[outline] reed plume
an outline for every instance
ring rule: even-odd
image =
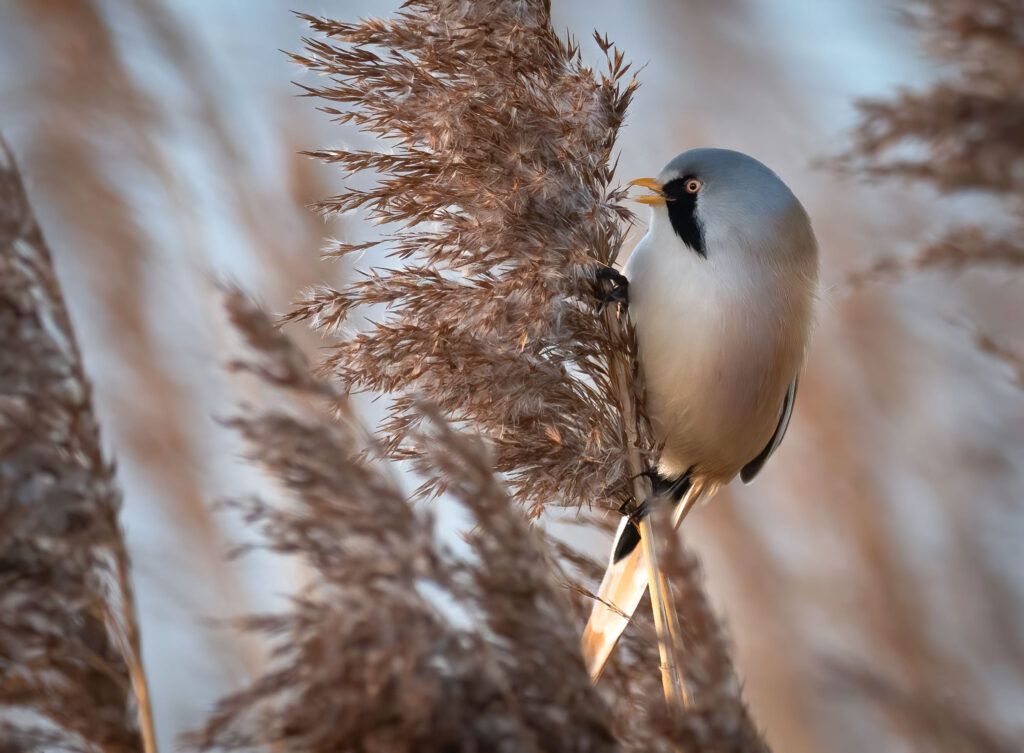
[[[417,421],[409,406],[412,393],[426,396],[448,419],[468,425],[492,442],[496,469],[504,474],[516,498],[538,516],[547,503],[629,508],[651,494],[644,474],[653,465],[654,445],[637,367],[635,337],[626,319],[598,309],[599,271],[615,259],[629,213],[618,204],[623,192],[611,188],[614,140],[637,82],[626,78],[630,67],[606,38],[594,37],[606,57],[607,71],[599,76],[584,66],[579,48],[552,32],[547,2],[408,2],[396,20],[346,24],[304,17],[331,41],[307,40],[307,55],[294,58],[308,68],[331,76],[331,85],[307,91],[331,103],[330,112],[384,142],[388,151],[320,151],[313,154],[351,174],[372,173],[378,184],[369,190],[351,189],[318,205],[326,213],[365,209],[371,219],[387,228],[382,240],[334,247],[335,256],[383,245],[406,263],[372,269],[363,279],[340,290],[319,290],[298,305],[292,316],[335,330],[354,310],[365,315],[368,306],[386,306],[385,320],[340,338],[326,364],[345,388],[391,394],[391,410],[382,427],[391,458],[416,459],[418,452],[407,440]],[[652,590],[667,700],[680,707],[685,697],[667,627],[674,621],[656,587]],[[419,491],[423,496],[442,492],[443,485],[428,480]],[[656,584],[657,558],[647,551],[649,581]]]
[[[637,82],[626,79],[629,67],[606,39],[596,40],[609,59],[606,73],[596,74],[583,64],[578,47],[553,33],[546,2],[413,0],[392,20],[369,20],[351,24],[303,16],[325,39],[310,39],[296,61],[331,80],[306,92],[327,102],[328,113],[380,139],[381,151],[322,150],[311,153],[351,174],[364,172],[378,181],[369,189],[350,188],[318,205],[323,213],[340,213],[361,208],[386,231],[378,241],[333,245],[332,257],[383,245],[398,262],[370,270],[342,289],[320,288],[306,296],[291,315],[337,337],[326,365],[344,388],[390,394],[394,398],[383,431],[391,457],[409,459],[420,454],[408,441],[420,419],[409,395],[426,396],[449,419],[471,426],[490,441],[495,468],[506,476],[514,496],[538,515],[546,504],[618,506],[633,496],[628,458],[631,433],[648,462],[654,445],[642,410],[627,427],[624,401],[643,406],[631,331],[598,315],[594,271],[614,262],[629,212],[619,204],[624,192],[612,187],[614,140]],[[373,306],[386,307],[385,317],[360,331],[341,325]],[[623,357],[629,362],[625,393],[615,387],[610,365]]]
[[[47,247],[33,215],[10,153],[0,140],[0,470],[0,706],[0,739],[14,751],[70,750],[109,753],[156,750],[126,547],[118,522],[121,500],[112,465],[103,456],[88,383]]]
[[[705,591],[703,571],[696,557],[673,531],[667,514],[657,514],[655,520],[662,571],[672,584],[673,608],[680,618],[681,665],[692,699],[684,714],[675,713],[661,701],[662,681],[653,669],[659,660],[652,614],[644,600],[603,675],[615,700],[612,705],[613,729],[627,751],[732,751],[736,753],[770,753],[743,700],[741,684],[732,663],[731,648],[725,627],[715,614]]]
[[[509,501],[478,439],[456,433],[429,406],[413,402],[418,427],[408,435],[417,450],[417,470],[441,483],[470,511],[478,526],[468,538],[475,559],[459,560],[437,541],[431,512],[411,506],[382,462],[384,448],[365,430],[336,389],[312,376],[303,356],[262,312],[236,290],[228,294],[229,312],[256,355],[241,366],[299,398],[288,409],[249,412],[233,421],[249,446],[251,457],[277,479],[291,497],[284,507],[255,499],[237,501],[272,551],[301,557],[311,570],[312,583],[293,599],[288,613],[249,618],[244,625],[271,638],[273,650],[267,671],[247,689],[223,700],[204,728],[189,739],[203,749],[240,750],[267,744],[284,751],[431,751],[435,750],[610,751],[618,748],[605,720],[604,707],[584,671],[563,589],[557,586],[548,556],[522,514]]]

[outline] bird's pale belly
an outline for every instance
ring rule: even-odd
[[[674,352],[659,351],[645,338],[641,338],[641,363],[647,381],[649,410],[659,440],[664,442],[661,464],[663,472],[674,476],[691,469],[700,474],[725,483],[766,446],[777,424],[788,382],[772,377],[773,365],[769,359],[747,352],[741,337],[720,331],[716,341],[709,343],[702,338],[682,338]]]
[[[786,348],[785,328],[803,324],[790,321],[773,302],[771,289],[756,289],[756,282],[747,281],[745,286],[724,287],[717,281],[731,278],[717,273],[706,260],[683,260],[690,268],[671,274],[651,274],[641,257],[630,263],[630,312],[637,327],[641,364],[646,382],[648,410],[660,441],[665,442],[660,465],[663,474],[674,476],[690,470],[715,482],[726,483],[767,445],[777,425],[786,391],[800,367],[802,352]],[[751,297],[757,298],[759,306],[751,306]]]

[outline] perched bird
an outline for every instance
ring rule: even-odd
[[[686,151],[669,162],[656,179],[644,178],[630,183],[653,192],[635,199],[652,207],[649,229],[626,264],[625,277],[611,272],[618,285],[612,298],[624,300],[636,329],[640,363],[647,386],[647,409],[657,438],[663,445],[654,485],[657,498],[672,499],[674,524],[678,525],[691,507],[737,476],[749,483],[780,444],[789,424],[814,315],[818,276],[817,245],[807,213],[784,182],[761,162],[736,151],[705,148]],[[646,505],[621,520],[609,564],[583,638],[583,650],[590,675],[596,680],[648,585],[637,517],[646,513]]]

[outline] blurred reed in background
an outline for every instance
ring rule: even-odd
[[[128,555],[118,520],[122,502],[111,465],[103,459],[91,396],[64,301],[55,277],[51,258],[26,197],[17,169],[4,141],[0,140],[0,326],[4,336],[0,374],[0,469],[3,498],[0,507],[0,702],[5,713],[0,718],[0,735],[6,750],[64,749],[121,751],[154,750],[154,737]]]
[[[89,369],[96,383],[96,400],[108,444],[115,448],[130,500],[127,515],[141,586],[142,621],[157,656],[178,659],[152,662],[155,686],[185,688],[190,678],[203,677],[204,693],[164,695],[158,710],[166,728],[185,728],[185,717],[200,713],[218,691],[244,679],[259,663],[258,648],[202,624],[208,619],[242,613],[248,602],[245,572],[225,562],[224,520],[212,516],[210,502],[227,491],[254,483],[240,475],[236,448],[215,421],[226,414],[237,388],[218,375],[229,340],[213,282],[225,274],[249,282],[270,304],[281,308],[302,285],[330,276],[315,263],[325,226],[303,207],[326,192],[297,151],[310,142],[311,122],[278,117],[273,106],[288,99],[287,65],[275,87],[228,87],[225,68],[206,65],[212,53],[175,4],[46,0],[8,3],[0,11],[4,33],[4,129],[20,154],[30,193],[45,223]],[[254,126],[254,112],[265,121]]]

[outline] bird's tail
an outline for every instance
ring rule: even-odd
[[[598,679],[616,644],[648,587],[648,577],[644,549],[640,542],[637,528],[630,517],[623,517],[616,534],[614,547],[582,638],[582,648],[586,667],[593,681]],[[673,525],[678,526],[687,513],[706,490],[699,484],[686,489],[673,514]]]
[[[598,679],[614,647],[647,589],[648,579],[643,546],[637,546],[630,552],[616,561],[616,555],[620,549],[620,541],[628,529],[636,529],[629,517],[622,517],[616,536],[612,556],[598,591],[582,640],[582,648],[586,667],[593,681]]]

